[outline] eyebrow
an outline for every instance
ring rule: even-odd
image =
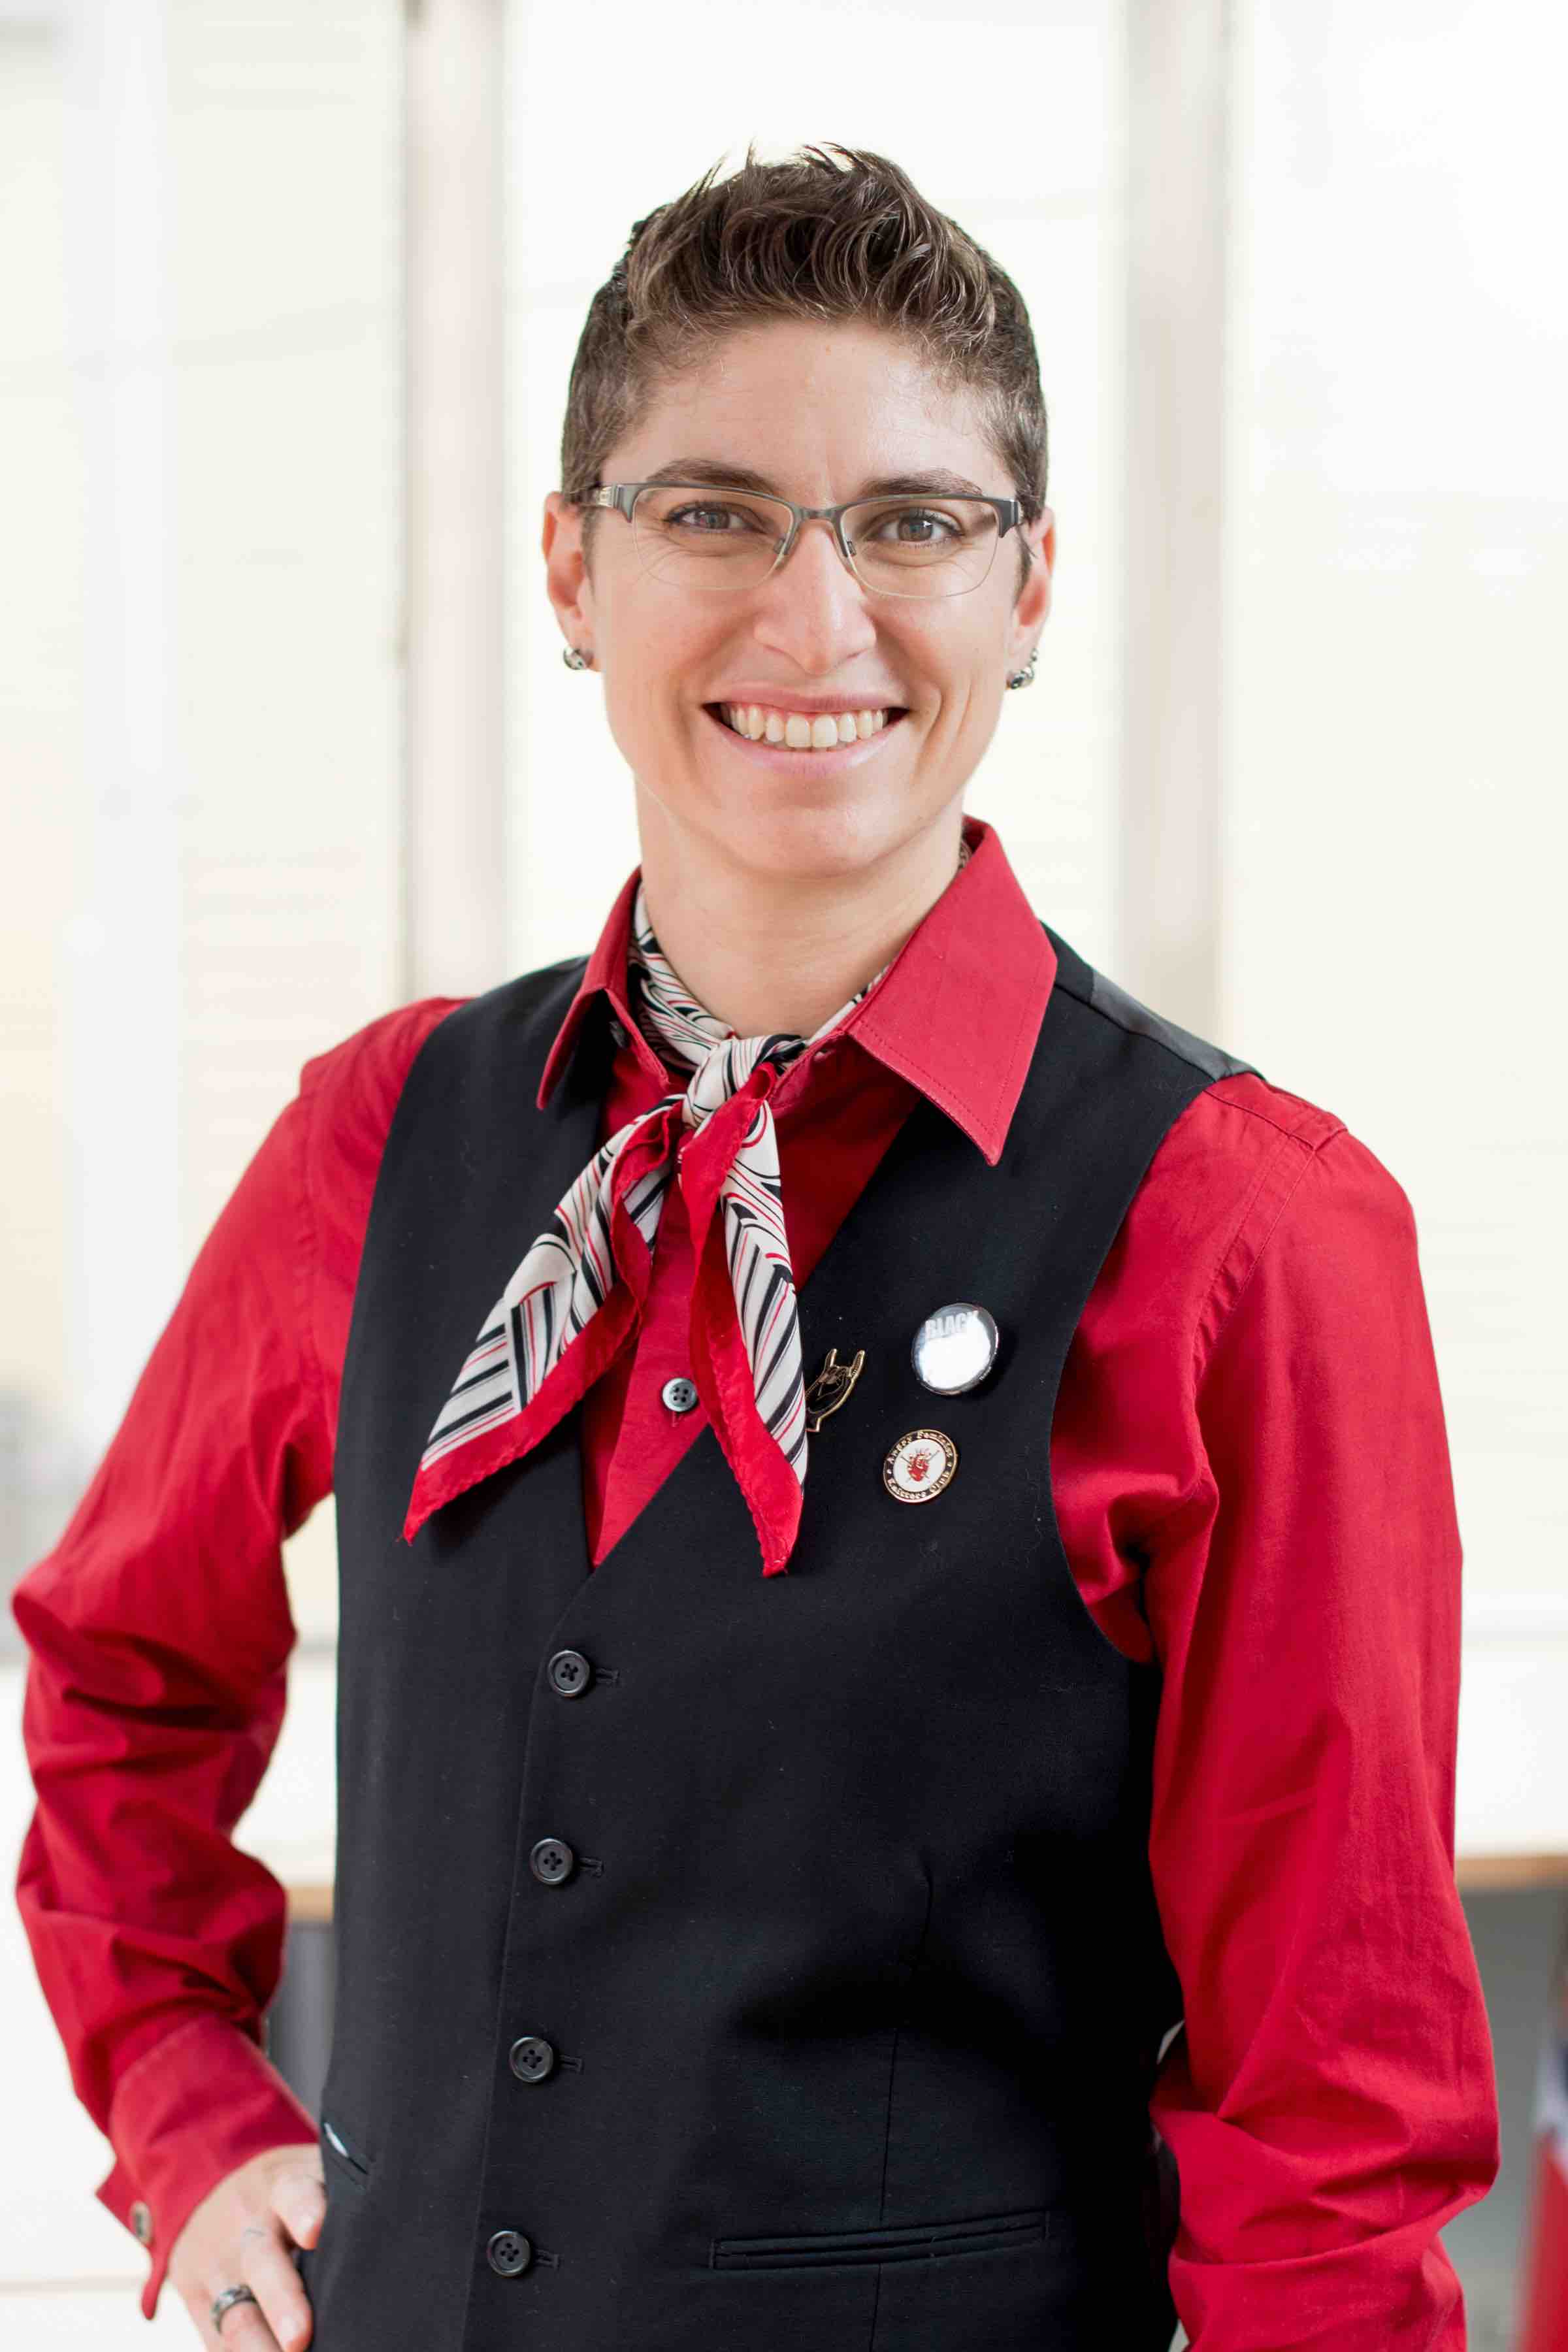
[[[687,457],[668,460],[643,479],[654,485],[689,482],[749,490],[758,495],[786,496],[774,482],[753,468],[721,458]],[[877,477],[865,482],[855,495],[857,499],[907,495],[986,496],[977,484],[951,470],[941,468]]]

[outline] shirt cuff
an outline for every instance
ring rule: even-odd
[[[215,2011],[205,2010],[142,2053],[121,2076],[114,2090],[107,2132],[118,2161],[94,2193],[150,2252],[152,2267],[140,2301],[143,2317],[153,2318],[171,2250],[195,2207],[230,2172],[263,2150],[291,2143],[318,2141],[318,2125],[244,2026]]]

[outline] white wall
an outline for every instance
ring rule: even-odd
[[[0,642],[0,850],[10,887],[0,949],[5,1010],[0,1056],[10,1175],[0,1414],[21,1467],[9,1482],[5,1566],[13,1573],[47,1544],[119,1414],[197,1246],[308,1057],[397,1000],[401,768],[401,21],[377,0],[278,0],[266,11],[199,0],[87,0],[0,16],[0,588],[7,620]],[[331,1511],[299,1538],[304,1617],[330,1622]]]
[[[1228,446],[1224,1037],[1272,1077],[1335,1110],[1395,1174],[1413,1202],[1447,1416],[1466,1557],[1467,1643],[1459,1786],[1462,1845],[1512,1853],[1568,1848],[1568,1509],[1562,1474],[1568,1412],[1568,1258],[1560,1241],[1568,1143],[1560,999],[1568,737],[1558,678],[1568,593],[1568,319],[1560,255],[1568,180],[1558,105],[1568,59],[1563,19],[1521,0],[1382,0],[1373,7],[1257,0],[1237,13]]]

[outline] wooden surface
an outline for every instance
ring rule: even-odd
[[[1568,1889],[1568,1852],[1523,1854],[1489,1854],[1459,1855],[1457,1866],[1457,1880],[1462,1893],[1554,1887]]]
[[[332,1916],[333,1887],[331,1884],[311,1884],[288,1885],[288,1915],[290,1922],[314,1923],[330,1921]]]

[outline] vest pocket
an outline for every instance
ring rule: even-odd
[[[362,2189],[368,2183],[372,2168],[372,2159],[346,2140],[331,2120],[323,2116],[321,2122],[321,2133],[324,2159],[334,2164],[340,2174]]]
[[[949,2221],[836,2231],[717,2239],[711,2242],[710,2264],[715,2268],[764,2269],[877,2264],[902,2261],[924,2261],[955,2254],[994,2252],[1019,2245],[1042,2242],[1050,2233],[1051,2208],[1035,2207],[991,2216]]]

